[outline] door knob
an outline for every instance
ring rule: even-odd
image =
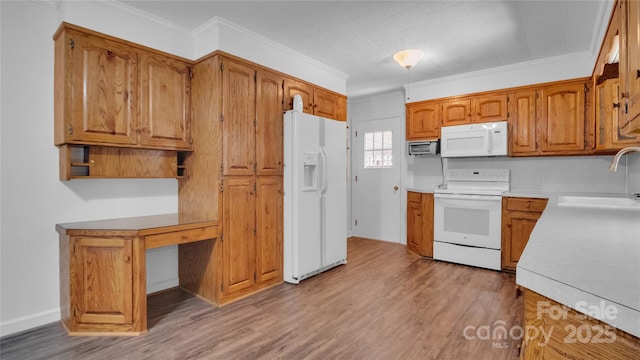
[[[393,187],[394,191],[397,191],[399,188],[397,185]]]

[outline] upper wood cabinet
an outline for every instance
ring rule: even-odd
[[[140,144],[145,147],[160,148],[176,148],[185,149],[191,147],[191,93],[191,65],[187,62],[143,51],[140,60],[141,79],[140,116]]]
[[[437,101],[430,102],[411,103],[406,105],[406,140],[417,140],[436,139],[440,137],[441,111],[441,103]]]
[[[256,149],[255,153],[256,159],[256,174],[261,176],[272,175],[283,175],[283,164],[284,160],[283,147],[284,136],[283,129],[283,115],[282,106],[283,92],[282,85],[284,78],[280,75],[261,69],[257,69],[256,92]]]
[[[293,109],[293,96],[298,95],[302,96],[303,108],[303,112],[323,117],[337,120],[346,121],[346,97],[342,95],[318,88],[304,82],[295,80],[290,78],[285,78],[283,86],[284,94],[284,112]]]
[[[442,126],[453,126],[458,125],[467,124],[471,123],[471,100],[467,98],[459,99],[447,101],[442,102]]]
[[[606,152],[617,151],[625,147],[640,144],[640,135],[631,134],[627,135],[622,134],[619,114],[620,100],[619,79],[615,78],[606,80],[595,86],[594,93],[596,128],[596,150]]]
[[[507,105],[508,101],[506,92],[497,94],[491,94],[475,95],[470,97],[444,101],[442,104],[442,126],[450,126],[474,123],[480,123],[498,121],[506,121],[508,116],[507,109]]]
[[[640,2],[633,0],[618,0],[618,9],[620,16],[620,84],[623,101],[620,111],[622,122],[622,130],[624,134],[635,133],[640,133]]]
[[[564,155],[589,154],[594,150],[594,135],[589,125],[588,106],[589,79],[578,79],[516,89],[509,94],[509,102],[510,156]]]
[[[536,90],[523,90],[513,92],[509,94],[509,112],[510,116],[509,121],[510,129],[509,154],[535,154],[537,150],[536,121]]]
[[[508,98],[506,93],[502,93],[498,94],[491,94],[473,97],[471,104],[472,109],[471,120],[475,123],[481,123],[497,121],[506,121],[508,118],[508,114],[507,110],[508,106]]]
[[[138,107],[138,63],[139,55],[136,49],[121,43],[63,27],[55,36],[55,89],[54,93],[55,123],[55,145],[67,143],[102,143],[114,145],[133,145],[137,144]]]
[[[224,58],[222,62],[222,101],[223,167],[223,175],[253,175],[255,168],[255,153],[256,97],[255,68],[240,62]]]
[[[190,73],[190,62],[167,54],[148,50],[141,46],[72,25],[63,23],[54,36],[55,44],[54,110],[55,124],[55,145],[70,144],[81,144],[175,150],[190,150]]]
[[[538,116],[538,133],[540,152],[584,151],[587,146],[585,142],[586,114],[586,96],[589,87],[585,81],[580,81],[573,83],[553,84],[538,89],[538,106],[537,110]]]
[[[440,137],[441,126],[452,126],[465,124],[498,121],[506,121],[508,117],[507,107],[508,101],[507,92],[500,93],[486,93],[459,98],[443,99],[424,101],[406,104],[406,140],[419,140],[436,139]]]

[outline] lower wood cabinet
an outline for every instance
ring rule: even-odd
[[[502,257],[501,261],[503,270],[515,271],[519,259],[528,241],[530,235],[534,227],[547,204],[548,199],[509,197],[504,197],[502,203]]]
[[[283,278],[282,268],[283,264],[283,211],[282,176],[244,176],[242,177],[226,177],[223,182],[223,221],[221,282],[218,304],[222,305],[250,294],[265,287],[281,283]]]
[[[429,193],[407,192],[407,245],[408,249],[422,256],[433,257],[433,223],[434,201],[433,194]]]
[[[203,257],[211,257],[211,252],[204,254],[199,247],[191,249],[191,245],[213,244],[218,236],[218,222],[174,214],[81,222],[55,225],[59,234],[60,282],[60,298],[61,320],[68,332],[74,335],[137,335],[147,331],[146,256],[145,250],[170,245],[178,245],[180,249],[199,251]],[[180,274],[199,279],[207,274],[206,267],[194,262],[179,262]],[[213,300],[209,295],[192,287],[185,288],[208,300]]]

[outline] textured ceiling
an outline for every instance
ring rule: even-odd
[[[357,96],[397,88],[406,83],[408,75],[413,82],[579,52],[598,52],[601,25],[607,23],[612,1],[514,1],[255,1],[166,1],[118,1],[190,31],[196,29],[215,17],[219,17],[317,60],[349,75],[347,82],[348,96]],[[425,57],[409,73],[392,60],[393,53],[408,48],[417,48],[425,51]]]

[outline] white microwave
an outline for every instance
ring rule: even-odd
[[[441,132],[441,157],[469,157],[492,156],[503,156],[507,155],[508,143],[508,128],[506,120],[505,121],[494,122],[442,127]]]

